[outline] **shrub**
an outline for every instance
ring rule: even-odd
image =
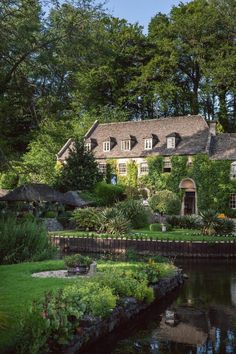
[[[120,270],[111,269],[110,271],[105,271],[100,281],[105,286],[107,286],[112,289],[115,294],[120,297],[134,297],[138,300],[141,301],[145,300],[149,303],[153,301],[154,297],[153,289],[149,288],[148,285],[147,277],[144,272],[139,274],[134,272],[127,272]],[[137,276],[140,279],[136,279],[136,274]]]
[[[17,263],[25,261],[36,260],[41,260],[51,258],[55,252],[55,248],[51,245],[45,227],[35,221],[27,220],[20,221],[15,218],[2,218],[0,221],[0,264],[6,264]]]
[[[150,198],[149,203],[150,206],[154,212],[158,212],[162,214],[172,215],[177,214],[178,214],[180,210],[181,204],[179,197],[174,193],[172,191],[166,190],[162,190],[164,191],[159,191],[154,195]]]
[[[136,199],[136,200],[140,199],[140,194],[139,190],[135,187],[129,186],[125,186],[125,188],[124,192],[127,199]]]
[[[234,233],[235,231],[235,225],[233,221],[228,219],[219,219],[219,217],[216,225],[215,230],[215,231],[217,235],[230,235]]]
[[[225,218],[218,218],[219,215],[215,210],[209,209],[201,213],[203,226],[202,227],[202,231],[204,235],[228,235],[232,234],[235,230],[235,226],[233,221]]]
[[[109,208],[102,210],[99,216],[100,224],[100,231],[105,233],[112,234],[125,234],[129,232],[130,228],[130,223],[129,221],[118,209],[114,208]]]
[[[44,218],[56,218],[57,217],[57,213],[54,211],[47,211],[46,213],[45,211]]]
[[[200,229],[202,225],[202,222],[201,217],[192,215],[181,216],[177,215],[172,215],[174,216],[168,216],[166,220],[172,227],[188,229]]]
[[[148,263],[147,264],[144,268],[143,271],[146,273],[147,277],[149,283],[157,283],[160,277],[160,273],[159,266],[153,259],[149,259]]]
[[[141,202],[136,200],[131,199],[118,203],[116,207],[130,222],[132,227],[136,229],[138,229],[146,226],[148,223],[150,216],[150,211],[144,206],[143,206]]]
[[[97,202],[102,206],[110,206],[119,201],[124,199],[125,198],[124,191],[124,187],[120,185],[116,185],[108,184],[104,182],[100,182],[96,184],[94,191],[97,198]]]
[[[72,220],[75,222],[77,231],[78,230],[82,230],[95,231],[99,230],[100,227],[99,210],[95,208],[86,208],[82,209],[76,209],[73,213]]]
[[[92,258],[88,257],[89,256],[84,256],[80,254],[74,254],[76,255],[66,256],[64,259],[65,265],[68,267],[74,268],[80,265],[90,266],[92,262]]]
[[[205,211],[200,213],[200,214],[202,218],[202,231],[204,235],[208,235],[210,236],[215,234],[218,221],[219,220],[217,216],[218,215],[216,211],[212,209],[209,209]]]

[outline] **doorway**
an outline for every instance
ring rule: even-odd
[[[184,201],[184,215],[189,215],[196,214],[195,206],[196,200],[195,195],[195,191],[190,192],[188,191],[185,192]]]

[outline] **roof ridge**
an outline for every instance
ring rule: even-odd
[[[186,115],[182,116],[171,116],[158,118],[148,119],[138,120],[134,120],[118,122],[113,122],[99,123],[97,124],[101,126],[108,125],[120,124],[137,123],[141,123],[157,121],[162,121],[171,119],[184,118],[202,118],[202,120],[206,123],[207,127],[208,125],[205,119],[202,115]]]

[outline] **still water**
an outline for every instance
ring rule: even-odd
[[[163,301],[156,302],[149,310],[139,316],[126,326],[116,331],[102,340],[85,353],[92,354],[183,354],[226,354],[232,353],[236,354],[236,262],[227,263],[226,261],[202,261],[178,261],[177,265],[182,267],[189,277],[184,286]],[[165,319],[166,310],[174,311],[179,321],[173,328],[165,323]]]

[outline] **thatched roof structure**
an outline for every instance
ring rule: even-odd
[[[17,202],[17,201],[36,202],[57,202],[62,204],[69,205],[75,207],[83,207],[89,204],[81,199],[76,192],[72,192],[62,193],[53,189],[49,186],[45,184],[35,184],[25,184],[2,196],[0,196],[0,201]]]
[[[6,196],[10,191],[5,189],[0,189],[0,198]]]
[[[84,207],[92,203],[90,202],[84,201],[79,195],[77,192],[73,191],[70,191],[66,193],[65,192],[63,196],[64,200],[64,204],[65,204],[76,207]]]

